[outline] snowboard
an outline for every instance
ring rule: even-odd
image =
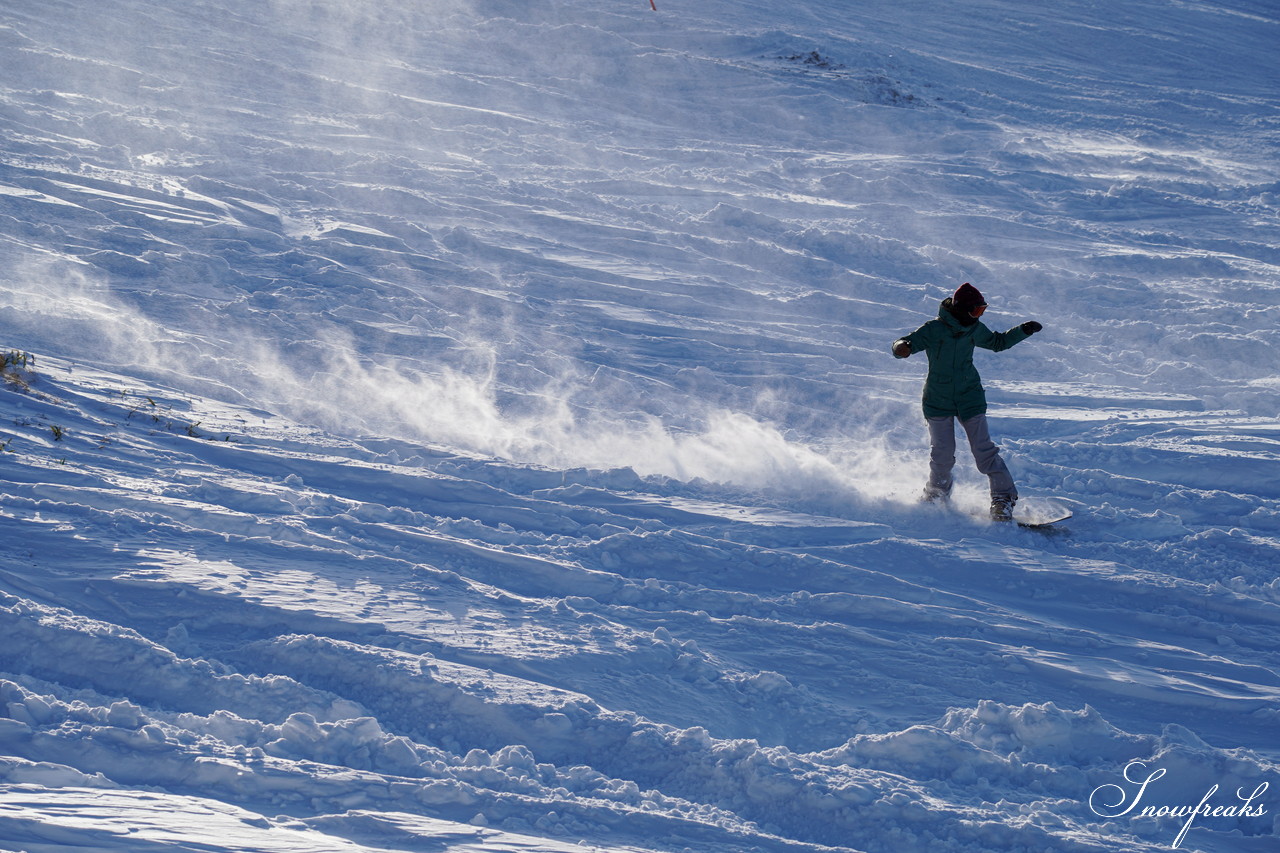
[[[1050,500],[1036,499],[1030,499],[1016,503],[1013,514],[1013,521],[1020,527],[1032,529],[1047,529],[1073,517],[1073,511],[1064,504]]]

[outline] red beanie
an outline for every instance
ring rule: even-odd
[[[958,311],[968,315],[977,307],[986,305],[984,298],[977,288],[969,283],[963,283],[955,292],[952,298],[953,307]]]

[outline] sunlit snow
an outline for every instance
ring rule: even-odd
[[[7,0],[0,9],[0,447],[0,849],[16,851],[814,851],[1262,851],[1276,848],[1280,810],[1280,9],[1262,0],[1008,2],[350,0]],[[1045,330],[1004,353],[979,352],[994,434],[1026,500],[1055,500],[1075,511],[1069,523],[1036,531],[981,520],[985,485],[962,451],[954,507],[920,505],[929,451],[920,406],[923,359],[894,360],[890,342],[936,315],[940,301],[966,280],[981,288],[997,331],[1035,318]]]

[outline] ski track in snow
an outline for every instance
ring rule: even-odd
[[[5,369],[0,406],[0,849],[174,851],[1101,851],[1168,850],[1187,821],[1097,805],[1159,767],[1143,806],[1232,805],[1257,788],[1265,815],[1198,817],[1183,849],[1268,851],[1280,833],[1280,332],[1275,9],[1252,1],[1021,4],[661,3],[401,3],[19,0],[0,10],[0,350],[35,357]],[[935,314],[938,301],[966,279],[984,290],[993,328],[1039,318],[1046,330],[1005,354],[979,353],[995,432],[1024,492],[1068,502],[1076,518],[1046,534],[976,521],[982,488],[963,457],[955,510],[915,506],[927,454],[917,403],[924,360],[894,361],[888,343]]]

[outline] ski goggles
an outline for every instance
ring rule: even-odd
[[[975,307],[970,311],[970,315],[975,318],[982,316],[988,306],[986,304],[982,304]]]

